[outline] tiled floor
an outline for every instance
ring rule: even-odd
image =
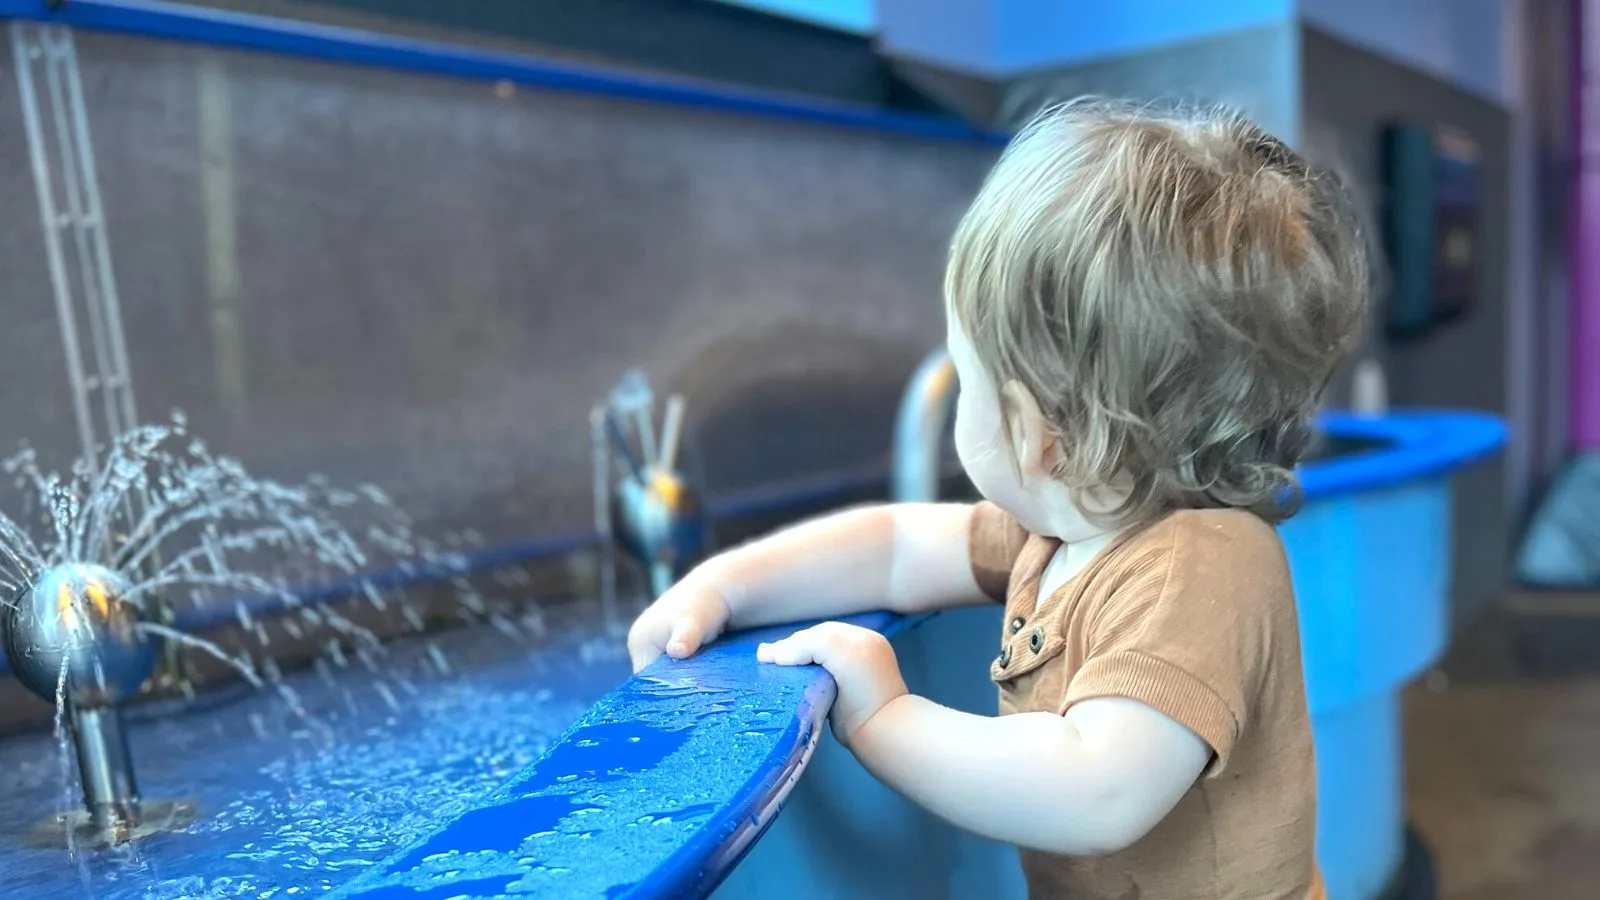
[[[1518,604],[1521,613],[1498,612],[1465,633],[1442,668],[1407,698],[1408,799],[1412,818],[1432,848],[1439,868],[1442,900],[1597,900],[1600,896],[1600,597],[1582,598],[1537,598]]]

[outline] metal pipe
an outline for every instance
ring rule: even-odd
[[[129,584],[120,574],[96,565],[68,563],[50,567],[4,608],[0,621],[0,636],[18,680],[37,696],[62,706],[75,747],[87,816],[95,832],[111,843],[124,840],[140,827],[140,805],[129,748],[122,727],[120,707],[138,693],[154,669],[163,640],[142,627],[148,612],[138,603],[129,601]]]
[[[141,822],[140,801],[129,748],[123,728],[121,708],[113,707],[83,709],[69,702],[71,724],[86,810],[96,832],[110,832],[136,829]]]
[[[604,423],[613,446],[613,452],[624,464],[628,471],[629,476],[637,480],[645,476],[644,468],[649,459],[648,455],[641,457],[636,455],[623,430],[620,418],[613,409],[605,413]]]
[[[611,505],[613,453],[610,440],[611,418],[605,405],[593,407],[590,413],[594,517],[595,532],[599,539],[599,590],[602,615],[608,628],[619,624],[616,603],[616,555]]]
[[[676,470],[681,441],[686,401],[682,395],[674,394],[669,397],[666,404],[657,465],[662,469],[671,471]]]
[[[29,38],[37,30],[17,21],[10,26],[19,94],[46,253],[46,257],[66,360],[76,422],[86,459],[92,462],[96,446],[95,429],[92,423],[86,374],[83,369],[78,329],[60,231],[70,223],[57,210],[47,137],[41,118],[34,72],[34,64],[47,64],[41,42]]]
[[[656,597],[662,596],[677,582],[678,573],[673,563],[658,561],[651,563],[649,570],[652,595]]]
[[[595,415],[606,429],[612,454],[625,458],[626,473],[610,489],[612,533],[622,548],[647,572],[651,593],[658,597],[667,591],[705,551],[707,527],[704,510],[698,492],[676,468],[684,426],[685,400],[677,394],[667,400],[664,427],[659,435],[653,433],[653,390],[642,370],[629,370],[611,392],[608,403],[596,408]],[[637,423],[638,452],[623,432],[622,422],[629,417]],[[602,487],[597,481],[596,498],[598,504]]]
[[[956,373],[947,351],[942,347],[927,356],[912,376],[902,397],[895,425],[891,479],[891,498],[897,502],[933,502],[939,498],[942,469],[942,452],[957,394]]]

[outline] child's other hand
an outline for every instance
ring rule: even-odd
[[[630,628],[626,644],[635,673],[664,654],[677,659],[689,657],[721,634],[730,618],[730,609],[721,588],[709,579],[691,574],[661,596],[638,617]]]
[[[757,658],[763,662],[789,666],[815,664],[826,668],[834,678],[838,688],[838,695],[830,714],[833,729],[841,743],[848,745],[852,737],[869,719],[890,702],[907,693],[892,647],[884,636],[872,630],[839,622],[827,622],[798,632],[787,638],[757,647]]]

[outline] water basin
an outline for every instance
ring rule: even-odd
[[[548,634],[517,639],[490,628],[469,628],[392,644],[378,675],[357,667],[304,672],[284,680],[304,704],[304,718],[275,693],[239,687],[204,695],[186,707],[157,703],[130,710],[131,740],[144,797],[194,802],[198,818],[179,832],[152,837],[122,851],[79,853],[75,862],[58,847],[43,846],[29,833],[77,790],[49,733],[25,735],[0,743],[0,860],[4,860],[6,896],[43,900],[193,900],[321,896],[459,815],[537,757],[558,734],[604,693],[628,675],[615,638],[603,638],[579,616],[551,614]]]

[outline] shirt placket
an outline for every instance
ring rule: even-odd
[[[1021,634],[1033,624],[1025,641],[1029,652],[1038,654],[1045,646],[1044,617],[1051,607],[1050,598],[1041,603],[1039,594],[1043,574],[1059,543],[1049,539],[1034,537],[1025,549],[1025,564],[1018,567],[1023,577],[1018,579],[1013,589],[1013,597],[1007,608],[1007,620],[1002,636],[1001,647],[993,668],[996,680],[1005,679],[1023,642]]]

